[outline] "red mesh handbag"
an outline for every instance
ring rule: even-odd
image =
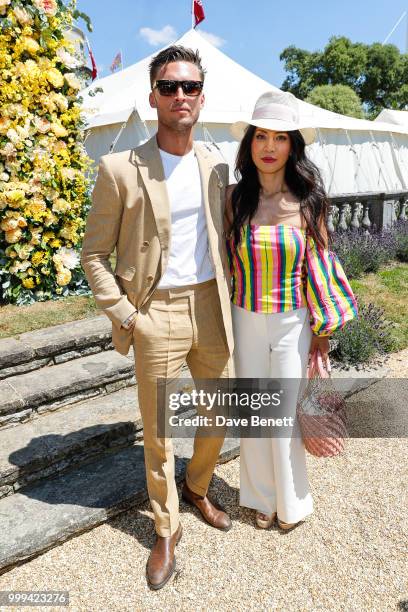
[[[320,353],[316,352],[312,355],[308,371],[308,382],[305,390],[298,401],[297,408],[297,416],[306,450],[315,457],[332,457],[338,455],[344,450],[345,438],[347,434],[346,419],[346,407],[344,399],[336,389],[330,376],[324,368]]]

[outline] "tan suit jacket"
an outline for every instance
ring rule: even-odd
[[[98,174],[92,197],[93,204],[88,216],[81,257],[81,262],[98,307],[102,309],[112,322],[112,340],[117,352],[126,355],[132,342],[132,332],[120,326],[127,317],[146,303],[156,287],[166,268],[169,254],[171,237],[171,223],[170,208],[162,163],[155,135],[144,144],[134,149],[101,157]],[[195,142],[194,147],[199,165],[208,233],[209,253],[214,267],[229,350],[232,356],[233,342],[230,301],[230,279],[223,228],[223,213],[226,187],[228,183],[228,166],[221,158],[214,146]],[[116,264],[114,272],[108,259],[116,246]]]

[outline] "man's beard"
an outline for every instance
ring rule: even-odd
[[[170,129],[178,133],[182,133],[190,131],[193,126],[198,122],[199,115],[195,116],[191,113],[189,116],[177,120],[171,121],[172,120],[167,121],[163,121],[159,119],[159,123],[161,123]]]

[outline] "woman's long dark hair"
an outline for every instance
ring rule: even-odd
[[[299,199],[301,214],[305,221],[308,232],[320,246],[325,246],[325,240],[318,226],[322,219],[327,231],[327,221],[328,201],[319,170],[305,155],[305,142],[300,132],[296,130],[287,132],[291,142],[291,153],[285,166],[285,182],[290,192]],[[258,206],[260,191],[260,186],[257,169],[252,159],[251,150],[251,144],[256,130],[255,126],[249,125],[239,147],[236,160],[235,175],[238,182],[232,194],[232,204],[233,220],[230,230],[236,245],[240,242],[241,229],[246,219],[250,224]]]

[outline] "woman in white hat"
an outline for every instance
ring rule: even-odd
[[[236,163],[237,184],[228,187],[225,217],[225,226],[232,281],[232,310],[234,330],[236,375],[240,378],[293,378],[294,388],[286,399],[285,411],[295,418],[297,396],[302,378],[306,377],[309,354],[319,350],[328,371],[330,367],[328,355],[330,334],[358,314],[355,298],[339,261],[328,248],[327,215],[328,201],[318,169],[306,156],[304,148],[315,140],[315,129],[300,119],[297,99],[289,93],[270,91],[258,98],[251,120],[234,124],[231,129],[234,136],[241,140]],[[281,529],[291,529],[312,512],[313,508],[306,468],[305,450],[294,418],[295,426],[289,437],[245,438],[241,440],[241,477],[240,504],[256,510],[256,523],[261,528],[269,528],[276,518]]]

